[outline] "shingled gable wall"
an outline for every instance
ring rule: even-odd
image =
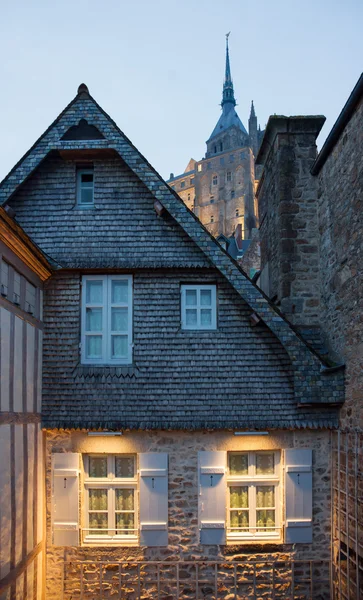
[[[118,152],[124,161],[182,227],[190,237],[231,284],[248,304],[252,310],[257,313],[285,347],[293,363],[295,400],[297,404],[325,403],[342,403],[344,396],[344,386],[341,372],[322,372],[323,363],[300,338],[288,323],[282,318],[261,293],[241,271],[238,267],[207,232],[179,198],[166,184],[134,147],[108,116],[86,92],[82,91],[19,163],[2,183],[0,187],[0,202],[7,202],[18,187],[34,170],[51,150],[82,148],[113,148]],[[105,136],[106,140],[67,142],[59,140],[69,127],[77,124],[81,118],[87,118],[89,123],[96,126]]]

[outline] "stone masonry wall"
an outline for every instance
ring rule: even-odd
[[[171,560],[257,560],[285,560],[293,557],[301,559],[308,558],[329,559],[330,553],[330,435],[328,431],[277,431],[267,436],[250,436],[236,437],[230,432],[125,432],[122,437],[108,438],[88,437],[86,432],[54,431],[47,432],[47,600],[57,600],[62,597],[62,579],[64,575],[67,583],[67,572],[64,561],[72,561],[72,572],[77,574],[76,560]],[[164,548],[128,547],[56,547],[52,545],[51,524],[51,452],[108,453],[134,453],[149,452],[167,452],[169,456],[169,546]],[[209,545],[201,546],[199,542],[198,519],[198,490],[197,453],[201,450],[281,450],[288,448],[311,448],[313,452],[313,543],[296,545],[263,543],[216,546]],[[69,583],[68,589],[79,590],[79,583]],[[90,572],[97,572],[97,564],[89,565]],[[79,597],[76,593],[67,597]],[[82,496],[82,475],[80,485]],[[283,515],[283,501],[280,508]],[[329,596],[318,596],[325,599]]]
[[[363,207],[363,100],[362,98],[353,115],[330,154],[317,177],[319,189],[318,198],[320,250],[321,296],[321,310],[320,314],[321,326],[327,337],[327,342],[339,361],[344,361],[346,365],[346,400],[341,412],[341,426],[350,428],[363,427],[363,344],[362,340],[363,322],[363,229],[362,211]]]
[[[272,147],[267,156],[261,181],[257,192],[258,196],[261,244],[261,265],[262,271],[268,263],[269,283],[268,296],[273,298],[290,321],[296,325],[317,325],[319,321],[319,263],[318,222],[316,206],[317,198],[317,184],[310,174],[310,170],[316,157],[316,137],[319,123],[314,122],[315,118],[291,117],[276,117],[276,125],[272,116],[267,129],[272,141]]]
[[[254,163],[252,151],[249,147],[241,148],[235,147],[229,151],[212,155],[198,163],[201,172],[197,169],[195,175],[195,190],[196,194],[195,207],[196,214],[201,221],[214,236],[224,234],[228,236],[233,235],[238,224],[242,224],[244,232],[244,238],[248,239],[250,231],[254,224],[253,188],[254,176]],[[217,176],[217,184],[213,184],[213,178]]]

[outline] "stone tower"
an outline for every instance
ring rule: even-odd
[[[253,104],[249,121],[249,134],[236,112],[236,102],[231,71],[228,39],[230,34],[226,35],[225,75],[223,85],[221,107],[223,111],[206,143],[207,147],[205,157],[200,161],[189,160],[186,172],[175,177],[172,173],[168,182],[214,236],[224,235],[228,238],[236,235],[243,240],[250,239],[252,230],[256,225],[257,216],[255,212],[254,190],[255,186],[255,172],[254,161],[259,145],[262,130],[257,130],[257,120]]]

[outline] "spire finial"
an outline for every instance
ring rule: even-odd
[[[230,65],[229,52],[229,38],[231,31],[226,34],[226,57],[225,76],[223,88],[222,107],[226,104],[231,104],[235,107],[236,103],[234,96],[233,81],[232,81]]]

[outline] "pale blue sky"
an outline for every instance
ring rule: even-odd
[[[79,84],[85,82],[94,97],[153,165],[165,177],[182,172],[191,156],[199,160],[205,154],[205,144],[219,116],[224,67],[225,32],[231,31],[230,42],[231,67],[240,118],[247,127],[251,98],[263,128],[270,114],[324,114],[328,119],[319,138],[319,146],[327,135],[362,71],[363,45],[363,0],[229,0],[52,0],[0,0],[0,106],[0,180],[6,174],[75,95]]]

